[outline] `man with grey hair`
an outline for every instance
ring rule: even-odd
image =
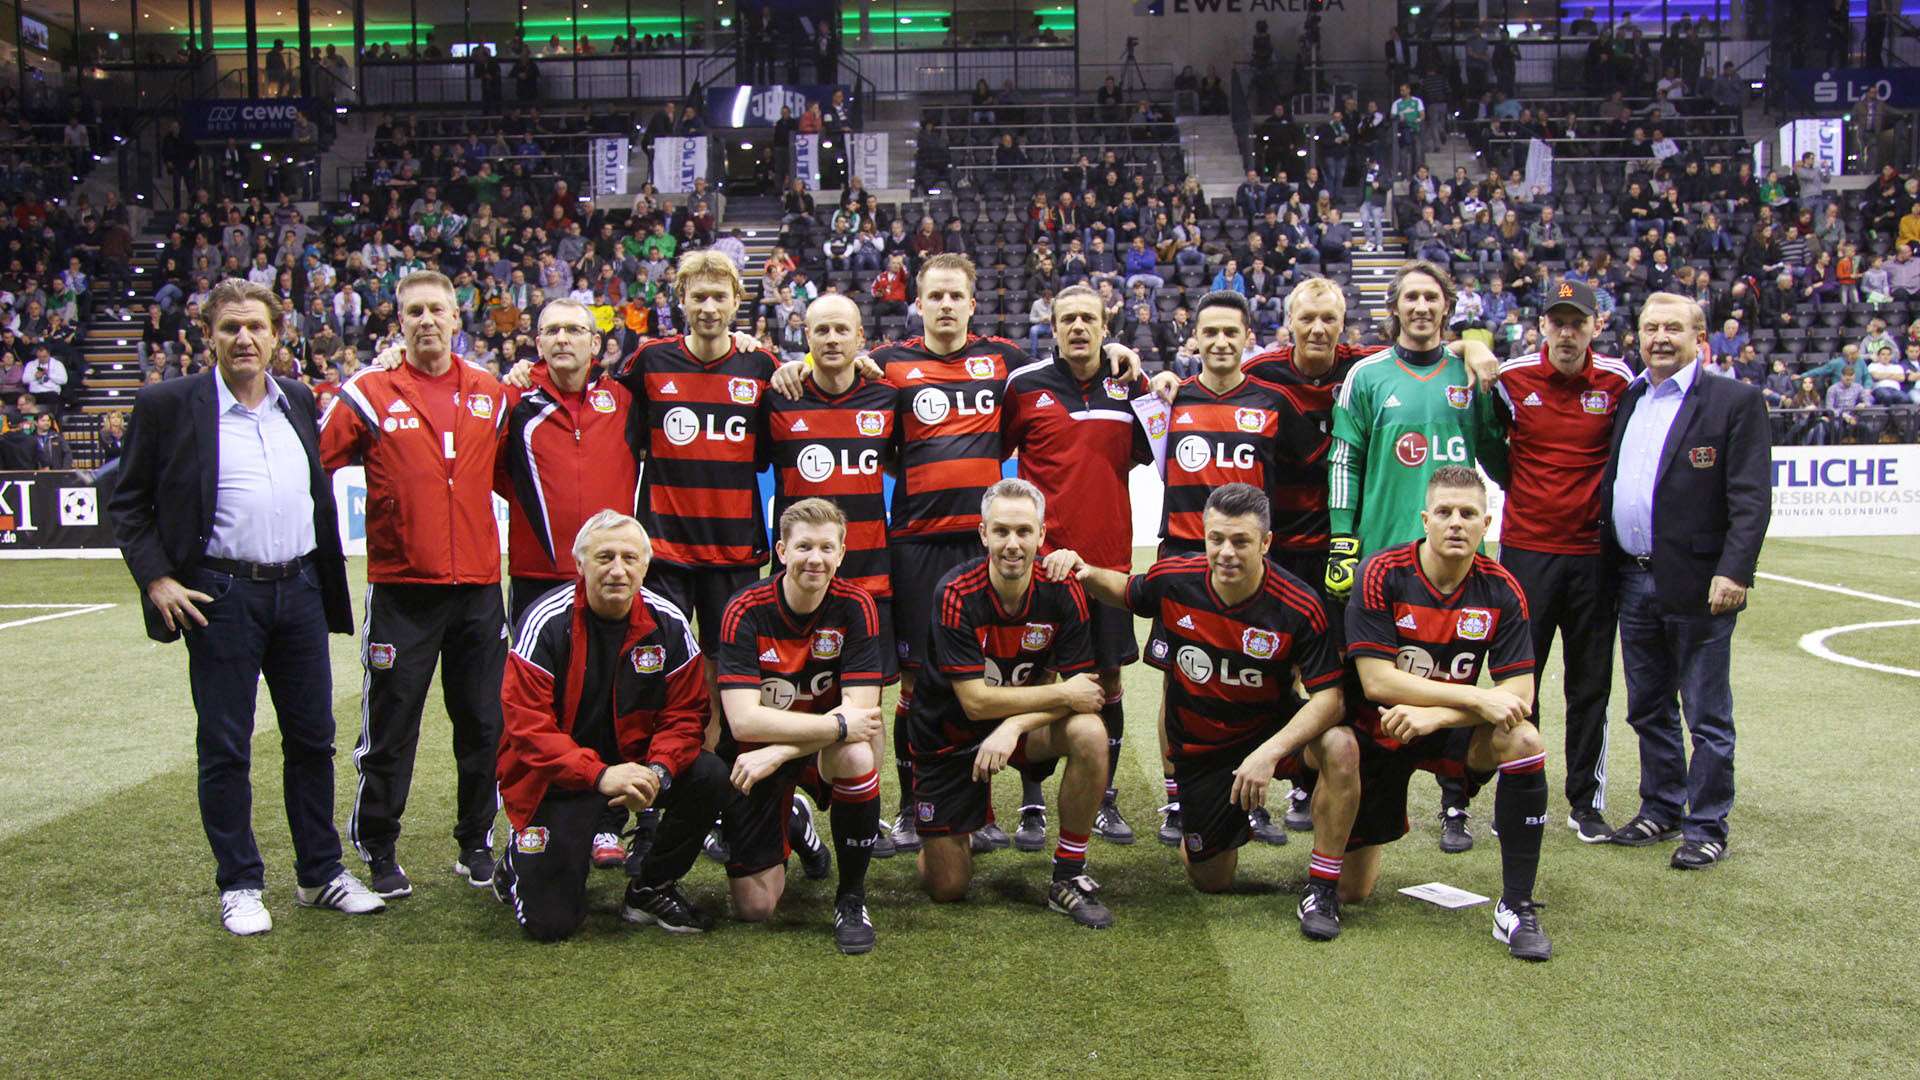
[[[1060,828],[1048,894],[1049,907],[1090,928],[1107,928],[1113,921],[1085,867],[1087,844],[1107,779],[1107,736],[1099,714],[1105,695],[1096,676],[1086,595],[1077,580],[1051,581],[1035,575],[1035,561],[1045,536],[1043,494],[1027,480],[1003,479],[984,491],[978,534],[986,553],[945,573],[935,590],[929,649],[909,714],[909,741],[915,760],[914,815],[924,844],[917,862],[922,883],[936,903],[964,899],[971,877],[970,835],[987,823],[991,776],[1010,765],[1037,783],[1064,757],[1067,767],[1059,789]]]
[[[709,702],[698,645],[678,608],[642,586],[651,557],[651,541],[635,517],[604,509],[582,524],[572,545],[575,579],[536,600],[522,623],[501,684],[504,727],[496,767],[501,802],[514,828],[513,838],[494,878],[494,890],[530,937],[549,942],[575,933],[586,914],[586,887],[601,810],[614,804],[633,811],[659,807],[662,819],[651,847],[628,861],[629,881],[621,918],[680,934],[710,930],[713,920],[688,900],[677,885],[699,853],[702,839],[731,791],[726,766],[702,745]]]

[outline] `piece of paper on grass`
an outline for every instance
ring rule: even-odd
[[[1400,888],[1399,893],[1449,909],[1462,908],[1487,903],[1490,898],[1438,882]]]

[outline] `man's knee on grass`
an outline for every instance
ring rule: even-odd
[[[1208,858],[1196,862],[1182,846],[1181,855],[1189,880],[1195,889],[1203,893],[1216,894],[1228,891],[1232,886],[1237,870],[1238,850],[1221,851]]]
[[[1523,722],[1510,729],[1491,729],[1490,748],[1500,764],[1536,756],[1545,752],[1546,748],[1537,728],[1531,722]]]
[[[1342,903],[1354,903],[1366,900],[1373,892],[1379,876],[1383,847],[1379,845],[1371,845],[1349,850],[1345,856],[1338,885],[1338,897]]]
[[[971,856],[968,833],[950,836],[926,837],[917,864],[922,884],[931,899],[937,903],[957,902],[965,898],[971,877]]]
[[[1350,726],[1340,725],[1328,729],[1317,736],[1307,745],[1305,757],[1307,764],[1319,774],[1319,782],[1331,781],[1340,787],[1349,782],[1357,785],[1360,759],[1358,743]]]
[[[772,917],[784,892],[785,878],[785,866],[781,865],[730,880],[729,887],[734,916],[738,921],[752,923],[764,922]]]

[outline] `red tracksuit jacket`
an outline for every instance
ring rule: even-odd
[[[509,570],[513,576],[560,581],[577,575],[571,549],[580,525],[603,508],[634,514],[639,484],[637,457],[645,437],[644,418],[629,392],[612,378],[603,376],[589,382],[582,397],[576,398],[556,390],[543,363],[533,369],[533,385],[525,391],[510,390],[494,489],[509,500]]]

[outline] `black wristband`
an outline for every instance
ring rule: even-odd
[[[848,724],[844,715],[837,711],[832,714],[838,725],[838,734],[837,741],[842,742],[846,741],[848,734]]]

